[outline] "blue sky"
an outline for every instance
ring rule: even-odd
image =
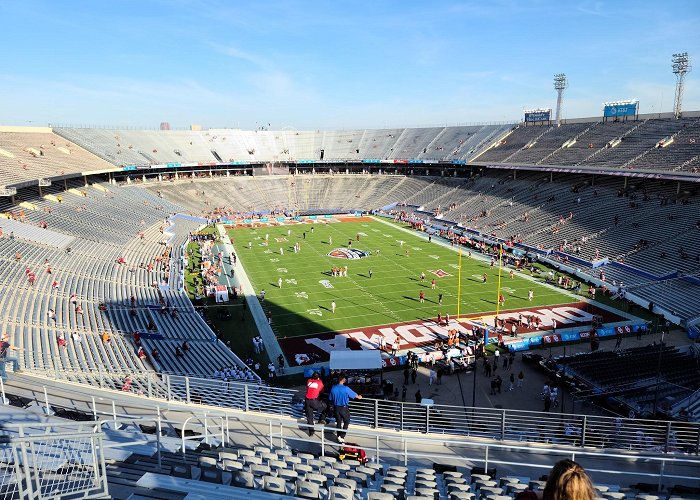
[[[605,100],[639,98],[642,113],[672,110],[675,80],[671,70],[671,53],[687,50],[699,65],[687,78],[684,110],[700,110],[700,105],[700,1],[630,1],[500,0],[475,2],[387,0],[348,1],[100,0],[94,1],[0,0],[0,42],[4,49],[0,64],[0,124],[43,125],[50,123],[156,127],[162,120],[182,128],[194,123],[209,127],[252,128],[270,123],[273,129],[288,127],[300,129],[433,125],[521,119],[523,107],[554,107],[553,73],[566,72],[570,83],[565,98],[563,117],[598,116]]]

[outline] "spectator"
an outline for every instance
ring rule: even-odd
[[[315,411],[320,411],[319,424],[326,425],[325,414],[328,406],[322,401],[320,399],[320,395],[324,388],[324,384],[320,379],[319,372],[314,372],[311,378],[308,379],[306,384],[307,388],[304,409],[308,425],[312,426],[314,422],[314,415]],[[314,429],[309,426],[308,431],[309,436],[314,435]]]
[[[553,467],[548,477],[543,493],[542,500],[592,500],[597,496],[590,479],[582,467],[577,463],[567,458],[556,463]]]
[[[9,335],[8,333],[4,333],[1,340],[0,341],[0,359],[4,359],[7,355],[9,350],[14,350],[9,341]]]
[[[346,377],[342,373],[339,377],[338,384],[333,387],[330,394],[330,401],[334,404],[335,408],[336,427],[346,429],[349,427],[350,417],[348,406],[350,399],[362,399],[362,396],[356,393],[351,389],[345,385]],[[339,443],[344,444],[345,432],[337,432],[337,438]]]
[[[122,391],[127,392],[131,390],[132,380],[131,376],[127,375],[124,379],[122,387]]]
[[[111,340],[109,333],[105,331],[102,335],[102,340],[104,344],[108,344],[112,341]]]

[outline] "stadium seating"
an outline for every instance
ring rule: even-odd
[[[586,381],[595,392],[612,393],[626,401],[641,414],[651,413],[655,403],[681,400],[692,394],[692,387],[700,387],[700,375],[695,368],[697,364],[695,358],[687,349],[681,350],[674,347],[664,347],[652,345],[618,351],[603,350],[579,355],[561,360],[569,370],[582,380]],[[660,385],[657,376],[663,380]]]
[[[117,129],[56,128],[55,132],[65,138],[71,140],[115,165],[144,165],[195,162],[203,163],[237,161],[267,162],[313,160],[347,161],[369,159],[393,159],[406,160],[416,158],[432,160],[468,160],[491,141],[498,137],[512,125],[484,125],[482,126],[351,130],[325,131],[246,131],[226,129],[210,129],[202,132],[186,131],[140,131]]]
[[[297,498],[350,499],[361,498],[374,499],[393,498],[398,493],[404,498],[465,498],[480,498],[496,494],[511,500],[520,490],[530,487],[541,489],[544,484],[525,477],[495,477],[485,474],[471,474],[466,470],[437,471],[431,467],[387,465],[373,463],[363,464],[354,460],[340,461],[333,457],[301,453],[293,454],[287,449],[257,447],[257,450],[230,448],[207,451],[188,451],[185,456],[164,453],[162,461],[167,473],[155,472],[155,461],[152,457],[132,456],[129,463],[111,462],[107,468],[108,475],[118,488],[124,484],[116,479],[128,475],[131,483],[143,489],[204,493],[211,488],[206,483],[218,484],[216,491],[220,494],[224,492],[233,497],[238,495],[253,498],[271,498],[265,494],[256,496],[254,492],[269,492]]]
[[[118,188],[113,191],[102,185],[60,192],[51,187],[51,193],[43,198],[33,198],[24,205],[24,225],[35,229],[40,221],[47,221],[60,244],[51,245],[17,229],[13,238],[1,237],[0,281],[2,289],[3,331],[8,332],[14,345],[23,350],[19,358],[21,368],[31,370],[60,370],[82,381],[97,383],[103,374],[125,376],[158,371],[212,376],[212,360],[219,366],[241,366],[240,360],[218,341],[212,343],[213,334],[185,296],[177,290],[162,286],[174,281],[177,271],[169,270],[170,260],[155,260],[184,244],[188,234],[201,223],[171,218],[175,229],[170,228],[169,213],[178,207],[148,191],[129,187]],[[146,332],[152,323],[158,334],[142,340],[149,353],[155,347],[160,353],[160,360],[151,359],[145,362],[138,358],[132,340],[133,331]],[[189,340],[191,348],[185,361],[175,357],[175,345]],[[177,318],[160,312],[163,303],[179,311]],[[34,284],[29,283],[27,268],[37,276]],[[17,213],[17,207],[5,203],[3,210]],[[136,307],[130,308],[130,296],[135,298]]]
[[[564,124],[559,127],[545,126],[519,126],[508,136],[475,158],[479,162],[492,162],[566,166],[575,165],[635,169],[680,170],[691,170],[697,161],[699,132],[698,118],[676,119],[650,119],[622,122],[593,122]],[[668,143],[665,147],[657,147],[662,143]]]
[[[700,207],[694,192],[686,191],[676,194],[676,184],[655,180],[637,180],[626,185],[614,178],[602,178],[591,184],[590,178],[583,175],[556,175],[552,181],[549,174],[520,172],[516,179],[508,173],[462,178],[348,175],[327,175],[215,178],[192,184],[189,180],[148,185],[150,189],[187,207],[191,214],[201,214],[211,209],[197,193],[205,190],[221,203],[227,213],[251,213],[255,208],[307,210],[372,210],[398,203],[408,205],[399,209],[406,211],[424,210],[420,216],[440,224],[458,223],[504,240],[521,241],[530,247],[561,252],[589,261],[606,258],[616,262],[595,270],[591,267],[579,267],[594,277],[604,269],[608,282],[634,288],[634,293],[660,306],[675,305],[669,309],[687,319],[696,316],[700,302],[694,293],[682,300],[680,291],[660,292],[668,288],[656,280],[695,272],[697,268],[697,251],[688,243],[699,231]],[[690,291],[695,285],[689,282],[680,284],[677,290]]]
[[[700,212],[696,189],[659,179],[635,179],[624,182],[612,176],[595,178],[581,174],[494,171],[465,178],[421,176],[425,171],[415,163],[405,171],[391,163],[386,175],[349,174],[277,176],[243,176],[206,172],[177,179],[172,175],[136,176],[124,185],[92,183],[69,175],[111,169],[115,166],[238,160],[268,162],[321,158],[331,161],[407,160],[500,162],[533,165],[572,165],[689,171],[699,163],[695,138],[700,128],[697,117],[679,119],[648,119],[617,123],[587,122],[566,124],[559,127],[502,125],[305,132],[256,130],[148,131],[67,128],[0,131],[0,184],[20,186],[16,197],[0,199],[1,225],[3,236],[0,278],[5,289],[19,290],[0,299],[10,310],[2,325],[27,352],[22,366],[86,374],[99,368],[114,373],[164,371],[210,375],[205,360],[198,357],[213,335],[185,297],[178,293],[182,244],[205,219],[254,213],[325,212],[376,210],[402,203],[400,209],[443,226],[459,224],[486,235],[540,249],[562,262],[570,257],[580,259],[577,269],[595,279],[603,271],[609,284],[623,284],[629,293],[686,321],[700,316],[700,298],[694,278],[700,257],[691,242],[699,235]],[[136,360],[130,334],[154,326],[156,334],[144,339],[145,346],[160,351],[160,359]],[[223,366],[241,363],[224,347],[214,341],[217,362]],[[40,193],[20,185],[43,177],[61,178],[61,182],[42,186]],[[185,339],[192,342],[191,360],[177,359],[174,348]],[[163,302],[181,312],[177,318],[159,312]],[[74,293],[84,307],[79,315],[67,300]],[[57,339],[73,344],[79,333],[78,349],[66,350]],[[26,266],[38,275],[33,286],[27,283]],[[133,294],[141,307],[130,313],[129,300]],[[45,261],[53,267],[53,274],[42,273]],[[593,261],[606,258],[610,261],[593,269]],[[100,335],[108,333],[111,343],[103,346]],[[21,175],[13,162],[25,161]],[[172,218],[178,212],[196,216]]]
[[[44,178],[61,177],[71,173],[80,172],[88,172],[109,169],[113,166],[94,155],[46,129],[33,129],[21,127],[1,127],[0,132],[0,186],[8,186]]]
[[[434,128],[423,128],[405,129],[394,144],[389,158],[394,159],[406,159],[404,160],[419,158],[421,154],[427,154],[431,145],[444,129],[436,127]]]
[[[492,125],[457,127],[447,127],[443,129],[429,146],[425,152],[420,154],[418,158],[428,160],[466,161],[474,158],[478,153],[509,132],[512,125]]]
[[[544,126],[535,126],[523,127],[522,126],[514,129],[512,133],[479,156],[477,160],[481,162],[508,162],[512,157],[517,155],[523,148],[532,147],[537,144],[538,139],[543,136],[552,131],[554,127]]]
[[[487,474],[483,469],[436,465],[432,467],[420,464],[398,465],[369,463],[364,465],[352,460],[340,461],[333,457],[302,453],[292,454],[288,449],[259,447],[259,450],[224,448],[202,451],[189,451],[184,454],[162,453],[162,470],[158,470],[155,458],[142,455],[132,455],[128,461],[107,461],[107,472],[111,492],[120,498],[124,491],[136,491],[145,496],[162,494],[179,495],[192,494],[241,498],[304,498],[338,500],[442,499],[457,500],[468,499],[511,500],[526,489],[541,492],[546,482],[530,476],[527,470],[517,474],[497,474],[497,469],[489,469]],[[626,485],[595,482],[594,487],[600,498],[612,500],[650,500],[694,498],[690,489],[685,487],[686,495],[672,492],[684,490],[681,485],[662,492],[652,488],[653,494],[648,494],[650,485]]]
[[[142,131],[107,129],[88,129],[56,128],[54,132],[63,137],[73,141],[111,163],[118,166],[129,165],[147,165],[161,163],[190,161],[201,162],[211,162],[216,160],[209,147],[206,135],[184,131]]]
[[[134,186],[119,188],[120,196],[93,186],[86,197],[83,184],[70,184],[65,192],[53,186],[46,189],[43,198],[17,199],[15,204],[0,201],[0,209],[15,216],[10,222],[19,227],[20,212],[28,230],[44,222],[60,241],[60,248],[73,247],[74,255],[82,251],[82,241],[98,244],[122,244],[130,238],[133,243],[119,251],[110,246],[104,253],[112,261],[126,252],[131,261],[144,261],[142,253],[158,254],[164,237],[158,231],[169,214],[179,211],[196,215],[210,213],[214,204],[229,214],[250,213],[266,206],[268,211],[297,210],[325,211],[362,209],[371,210],[399,202],[426,209],[425,217],[438,216],[438,222],[453,221],[503,239],[513,238],[533,247],[557,250],[588,260],[607,257],[625,266],[603,266],[609,282],[623,282],[637,294],[660,306],[669,307],[684,317],[692,317],[697,308],[697,294],[674,293],[635,268],[665,279],[676,274],[694,273],[697,268],[697,256],[692,242],[698,237],[700,214],[693,192],[676,193],[673,185],[659,181],[636,181],[625,188],[613,178],[602,178],[593,185],[585,176],[562,176],[550,181],[550,176],[535,172],[521,174],[515,179],[506,174],[460,179],[422,177],[338,175],[208,178],[193,183],[189,180],[148,184],[149,191]],[[135,204],[143,212],[146,240],[136,240],[131,216]],[[197,226],[196,222],[181,220],[175,225],[178,242]],[[176,279],[179,270],[175,264],[167,277],[159,276],[157,282]],[[175,263],[179,262],[179,245],[174,245]],[[140,279],[148,279],[144,270],[137,270]]]
[[[110,497],[116,499],[169,498],[240,498],[263,499],[273,498],[366,499],[405,498],[514,500],[518,493],[527,489],[541,491],[546,484],[538,470],[510,451],[505,463],[492,456],[487,468],[473,466],[470,460],[424,450],[424,457],[408,457],[405,463],[386,454],[381,461],[370,460],[365,463],[349,458],[339,460],[335,448],[327,445],[325,454],[281,445],[275,439],[273,444],[256,431],[254,422],[240,422],[252,430],[248,438],[231,433],[231,441],[218,442],[210,428],[208,440],[201,434],[201,423],[185,430],[181,419],[198,413],[187,410],[171,410],[171,419],[161,422],[161,436],[153,435],[158,427],[147,425],[126,425],[129,421],[140,422],[141,416],[128,417],[120,415],[100,424],[100,441],[95,441],[93,414],[72,408],[70,401],[68,407],[52,406],[57,416],[47,417],[14,407],[6,407],[13,423],[0,430],[4,443],[19,448],[22,438],[32,458],[26,466],[44,479],[54,477],[52,484],[55,492],[91,487],[104,469]],[[604,454],[589,458],[580,454],[591,466],[590,471],[598,497],[613,500],[680,500],[696,498],[692,480],[678,484],[673,474],[681,471],[667,469],[662,484],[631,483],[636,472],[653,474],[654,467],[645,456],[635,463],[634,454],[619,459],[624,470],[612,475],[596,468],[596,458],[609,465],[610,457]],[[0,452],[0,481],[7,487],[13,484],[10,453]],[[547,455],[556,461],[554,450],[548,448],[532,453],[546,453],[541,463],[547,464]],[[135,402],[141,414],[147,415],[148,405],[156,402]],[[256,444],[241,445],[238,439],[251,441]],[[21,433],[16,426],[24,423]],[[306,447],[314,443],[299,443]],[[539,470],[546,472],[546,465]]]

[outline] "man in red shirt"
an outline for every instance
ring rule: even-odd
[[[325,413],[327,409],[327,404],[320,400],[319,397],[324,388],[324,385],[318,373],[314,372],[311,378],[307,380],[306,385],[307,389],[305,397],[305,403],[304,408],[308,426],[312,426],[314,423],[314,412],[318,411],[322,412],[319,418],[319,424],[326,424],[325,417]],[[312,427],[307,428],[308,436],[313,436],[315,431]]]

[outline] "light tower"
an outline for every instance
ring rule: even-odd
[[[563,104],[563,97],[564,91],[568,86],[568,82],[565,74],[561,73],[554,75],[554,87],[557,92],[557,100],[555,122],[556,120],[557,125],[560,125],[562,102]]]
[[[673,72],[676,76],[677,80],[674,103],[674,114],[675,118],[679,118],[681,116],[682,108],[682,101],[684,89],[684,80],[685,76],[691,69],[690,60],[687,52],[677,53],[672,56],[672,63]]]

